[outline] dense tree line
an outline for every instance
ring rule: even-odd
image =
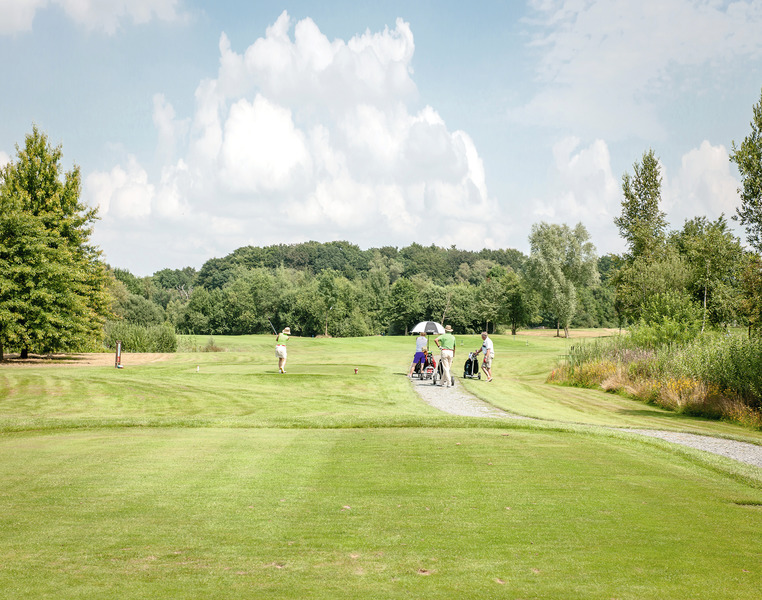
[[[525,325],[557,324],[556,315],[544,310],[542,302],[528,278],[528,257],[513,249],[472,251],[415,244],[399,249],[390,246],[365,250],[345,241],[240,248],[226,257],[210,259],[197,272],[192,269],[159,271],[150,277],[139,278],[122,269],[114,269],[115,311],[119,317],[147,327],[169,319],[179,332],[193,334],[232,334],[265,333],[287,325],[302,335],[352,336],[405,333],[417,321],[431,319],[449,323],[460,332],[494,331],[500,325],[516,330]],[[613,291],[602,290],[597,278],[597,260],[592,252],[586,256],[595,275],[580,286],[579,319],[563,323],[589,327],[614,326]]]

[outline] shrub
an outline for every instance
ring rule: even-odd
[[[207,342],[208,343],[199,350],[202,352],[224,352],[225,349],[216,345],[213,337],[210,337]]]
[[[722,392],[737,396],[753,408],[762,408],[762,339],[726,335],[722,336],[713,335],[702,337],[694,343],[687,345],[671,355],[667,364],[671,371],[690,376],[714,385]]]
[[[662,294],[657,294],[644,303],[641,309],[641,319],[632,329],[631,336],[633,343],[638,347],[650,349],[657,349],[667,346],[679,345],[687,343],[694,339],[699,335],[701,328],[701,313],[699,307],[689,297],[675,291]]]
[[[118,340],[122,342],[122,351],[127,352],[177,352],[177,338],[174,328],[170,323],[154,326],[144,326],[127,323],[123,321],[110,321],[106,323],[104,344],[107,349],[115,349]]]

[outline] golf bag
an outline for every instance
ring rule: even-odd
[[[442,382],[444,377],[444,370],[442,366],[441,359],[439,363],[436,368],[437,369],[432,369],[433,373],[432,382],[433,385],[437,385],[439,381]],[[452,370],[451,369],[450,374],[451,379],[450,383],[453,387],[455,384],[455,379],[452,374]],[[439,385],[447,385],[447,381],[444,383]]]
[[[476,378],[481,379],[481,374],[479,371],[479,364],[476,352],[469,352],[468,358],[465,362],[464,367],[464,371],[463,378]]]
[[[437,367],[437,363],[430,351],[427,355],[426,360],[423,366],[423,371],[421,377],[423,379],[430,379],[432,378]]]

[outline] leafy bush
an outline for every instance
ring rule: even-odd
[[[676,292],[670,292],[662,294],[656,294],[641,306],[641,319],[632,329],[632,340],[635,345],[642,348],[655,349],[670,345],[679,345],[684,344],[696,338],[701,329],[701,312],[698,306],[685,294]]]
[[[143,326],[120,321],[108,321],[105,327],[104,345],[109,349],[115,349],[118,340],[122,342],[122,350],[126,352],[177,352],[177,337],[173,326],[169,323],[153,326]]]
[[[114,308],[114,312],[119,318],[129,323],[146,327],[154,325],[161,325],[165,320],[165,312],[162,307],[141,296],[134,294],[129,294],[127,297],[118,301]]]

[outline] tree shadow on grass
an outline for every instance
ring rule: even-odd
[[[58,364],[75,363],[89,360],[88,356],[80,354],[55,354],[45,355],[29,354],[27,358],[21,358],[20,354],[6,354],[0,364],[9,365],[30,366],[48,364]]]
[[[661,419],[667,421],[674,422],[679,421],[687,423],[716,423],[720,421],[719,419],[713,419],[696,415],[692,415],[669,411],[663,412],[656,410],[645,409],[627,409],[619,410],[617,414],[636,417],[647,417],[658,420]]]

